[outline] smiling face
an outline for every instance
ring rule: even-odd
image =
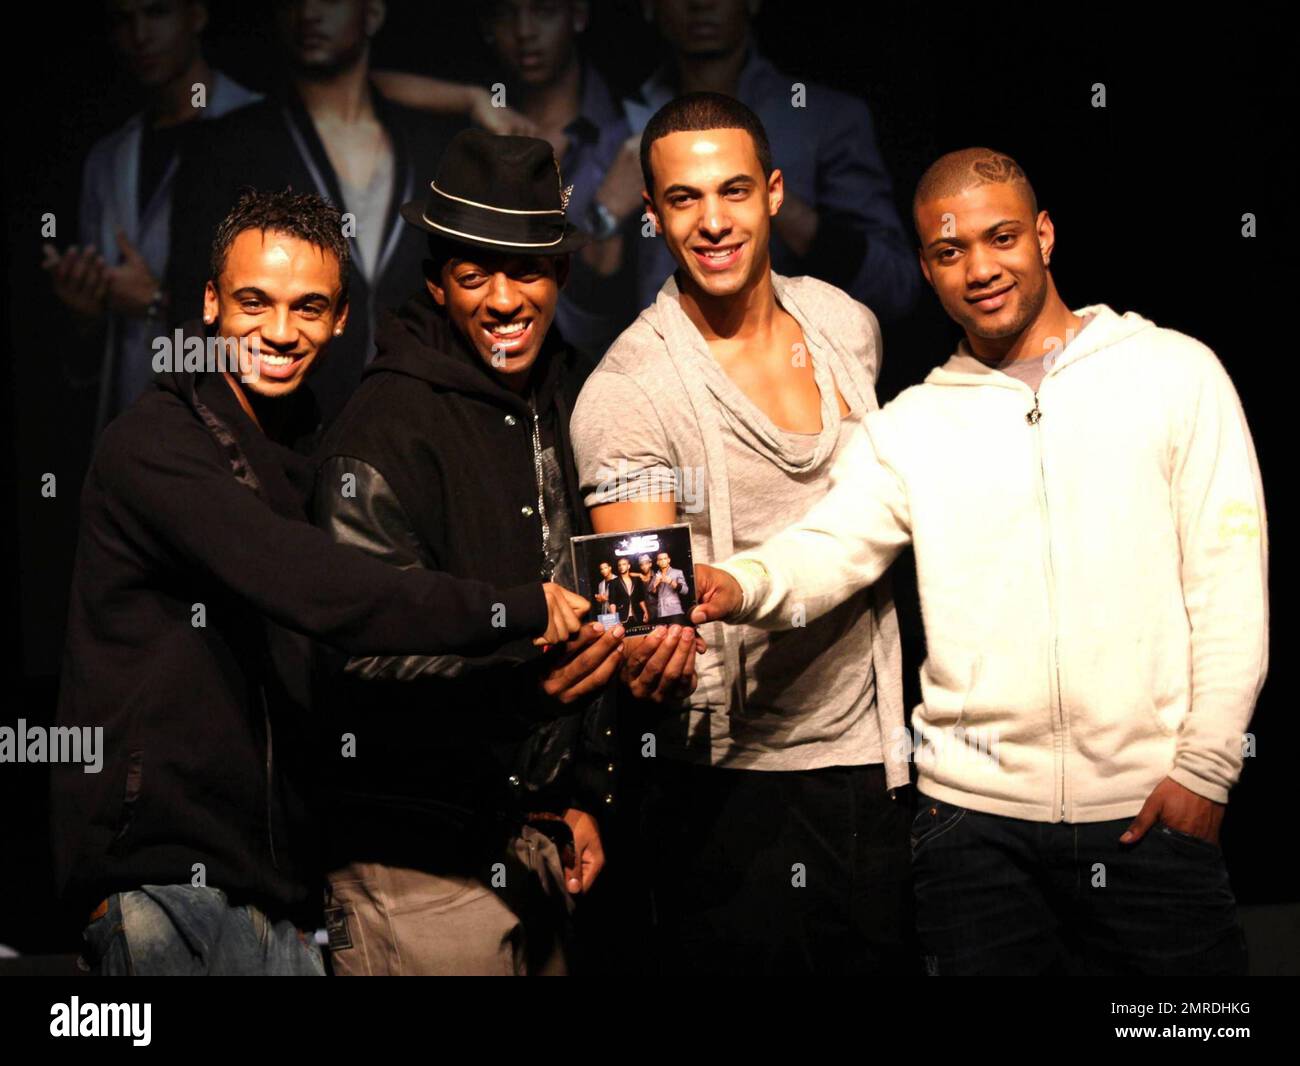
[[[506,255],[464,247],[441,267],[437,279],[426,279],[427,289],[482,360],[510,388],[522,392],[555,315],[560,289],[567,274],[568,257]]]
[[[257,350],[251,367],[241,376],[244,388],[266,398],[288,395],[300,386],[330,339],[345,328],[348,307],[341,303],[342,287],[339,260],[331,253],[307,241],[278,232],[249,229],[236,234],[226,254],[224,269],[215,284],[209,280],[204,297],[204,320],[214,323],[220,336],[242,342]]]
[[[777,169],[766,179],[751,136],[744,129],[723,129],[671,132],[650,145],[650,164],[654,179],[654,196],[646,196],[646,206],[675,260],[686,274],[685,284],[704,296],[725,297],[739,293],[770,270],[769,244],[772,218],[778,212],[783,199],[783,178]]]
[[[1047,267],[1054,241],[1054,230],[1046,211],[1036,213],[1025,184],[993,182],[971,186],[957,194],[929,200],[916,205],[916,219],[921,242],[921,268],[948,315],[972,336],[990,340],[1019,336],[1037,319],[1047,300],[1051,283]]]

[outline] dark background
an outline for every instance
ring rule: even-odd
[[[1271,510],[1274,669],[1252,727],[1259,745],[1229,806],[1223,844],[1243,904],[1300,899],[1289,856],[1289,777],[1300,731],[1283,689],[1289,618],[1281,593],[1292,581],[1286,466],[1294,407],[1286,393],[1290,336],[1281,336],[1295,278],[1295,62],[1289,29],[1242,5],[1215,10],[1215,21],[1195,20],[1187,7],[1145,23],[1127,6],[1076,5],[1044,22],[1042,12],[995,5],[939,10],[933,7],[788,2],[765,2],[756,23],[758,44],[793,80],[820,81],[864,96],[874,113],[879,140],[905,219],[916,178],[941,151],[982,143],[1009,152],[1026,168],[1058,231],[1052,272],[1070,307],[1101,301],[1197,337],[1218,352],[1237,386],[1254,433]],[[137,109],[106,48],[98,3],[48,3],[11,10],[6,43],[7,159],[4,163],[9,261],[7,409],[11,458],[1,466],[17,543],[5,556],[4,587],[10,592],[6,722],[50,723],[56,688],[79,490],[89,454],[94,397],[68,389],[60,370],[61,313],[39,268],[41,213],[57,213],[61,244],[73,243],[81,163],[90,145]],[[80,921],[60,915],[52,899],[46,839],[45,776],[40,767],[0,765],[0,942],[33,953],[77,950]],[[390,2],[387,24],[375,42],[373,65],[486,83],[489,65],[470,3]],[[269,3],[212,3],[206,53],[213,64],[252,88],[267,89],[276,76]],[[632,0],[594,0],[586,51],[618,91],[631,91],[658,63],[656,35]],[[948,355],[957,336],[928,291],[912,318],[886,330],[882,402]],[[912,689],[919,660],[914,608],[904,618]],[[57,474],[57,498],[40,497],[41,475]],[[1258,236],[1242,237],[1242,214],[1257,216]],[[1106,86],[1106,108],[1090,106],[1096,82]]]

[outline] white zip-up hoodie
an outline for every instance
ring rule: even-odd
[[[928,651],[911,737],[892,738],[915,747],[921,792],[975,810],[1036,821],[1087,822],[1131,817],[1166,775],[1208,799],[1224,803],[1241,770],[1244,734],[1267,669],[1267,539],[1262,489],[1253,445],[1235,389],[1212,351],[1185,335],[1100,305],[1075,312],[1096,317],[1062,351],[1034,394],[1026,384],[978,362],[965,347],[866,421],[833,470],[831,492],[799,522],[759,547],[719,564],[740,582],[745,598],[737,621],[777,629],[813,619],[880,576],[908,541],[914,547]]]

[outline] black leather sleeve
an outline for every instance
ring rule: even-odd
[[[336,541],[358,549],[390,565],[402,569],[434,569],[433,563],[423,548],[398,497],[380,471],[359,459],[338,455],[325,461],[319,468],[313,502],[313,521]],[[461,678],[478,671],[527,667],[530,680],[535,680],[542,665],[541,653],[526,639],[519,639],[489,655],[474,657],[458,655],[357,656],[347,659],[343,671],[362,680],[405,681],[432,678]]]
[[[535,808],[579,806],[597,815],[609,802],[605,768],[610,758],[604,747],[613,731],[603,692],[566,706],[542,694],[538,683],[548,660],[528,639],[519,639],[487,656],[355,656],[333,666],[357,681],[403,683],[385,693],[385,701],[418,710],[437,708],[455,688],[454,703],[505,717],[522,718],[532,723],[512,758],[520,788]],[[336,455],[320,465],[313,501],[313,520],[334,538],[398,568],[432,568],[435,562],[423,547],[399,498],[381,472],[362,460]]]
[[[232,474],[231,464],[207,426],[178,398],[167,398],[152,416],[140,411],[113,421],[103,434],[88,478],[110,500],[115,525],[153,558],[165,559],[168,566],[181,566],[225,588],[275,624],[352,655],[459,652],[485,655],[510,641],[526,645],[546,628],[546,604],[540,583],[506,589],[433,570],[404,573],[339,544],[298,517],[281,514]]]

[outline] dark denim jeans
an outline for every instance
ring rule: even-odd
[[[84,956],[92,972],[106,976],[249,975],[324,976],[323,956],[311,933],[302,931],[286,919],[273,923],[262,911],[252,905],[232,906],[220,889],[187,885],[150,886],[109,896],[107,913],[87,926],[82,936],[88,945]]]
[[[1217,845],[1157,823],[1137,844],[1121,845],[1118,839],[1133,819],[1088,823],[1040,823],[981,813],[920,795],[911,833],[918,931],[927,972],[940,975],[1045,974],[1237,975],[1246,973],[1246,946],[1222,853]]]
[[[805,771],[748,770],[689,765],[660,758],[653,769],[654,783],[644,812],[657,920],[655,935],[658,967],[663,974],[776,975],[892,975],[919,971],[912,927],[907,834],[913,808],[909,789],[892,798],[881,766],[834,767]]]

